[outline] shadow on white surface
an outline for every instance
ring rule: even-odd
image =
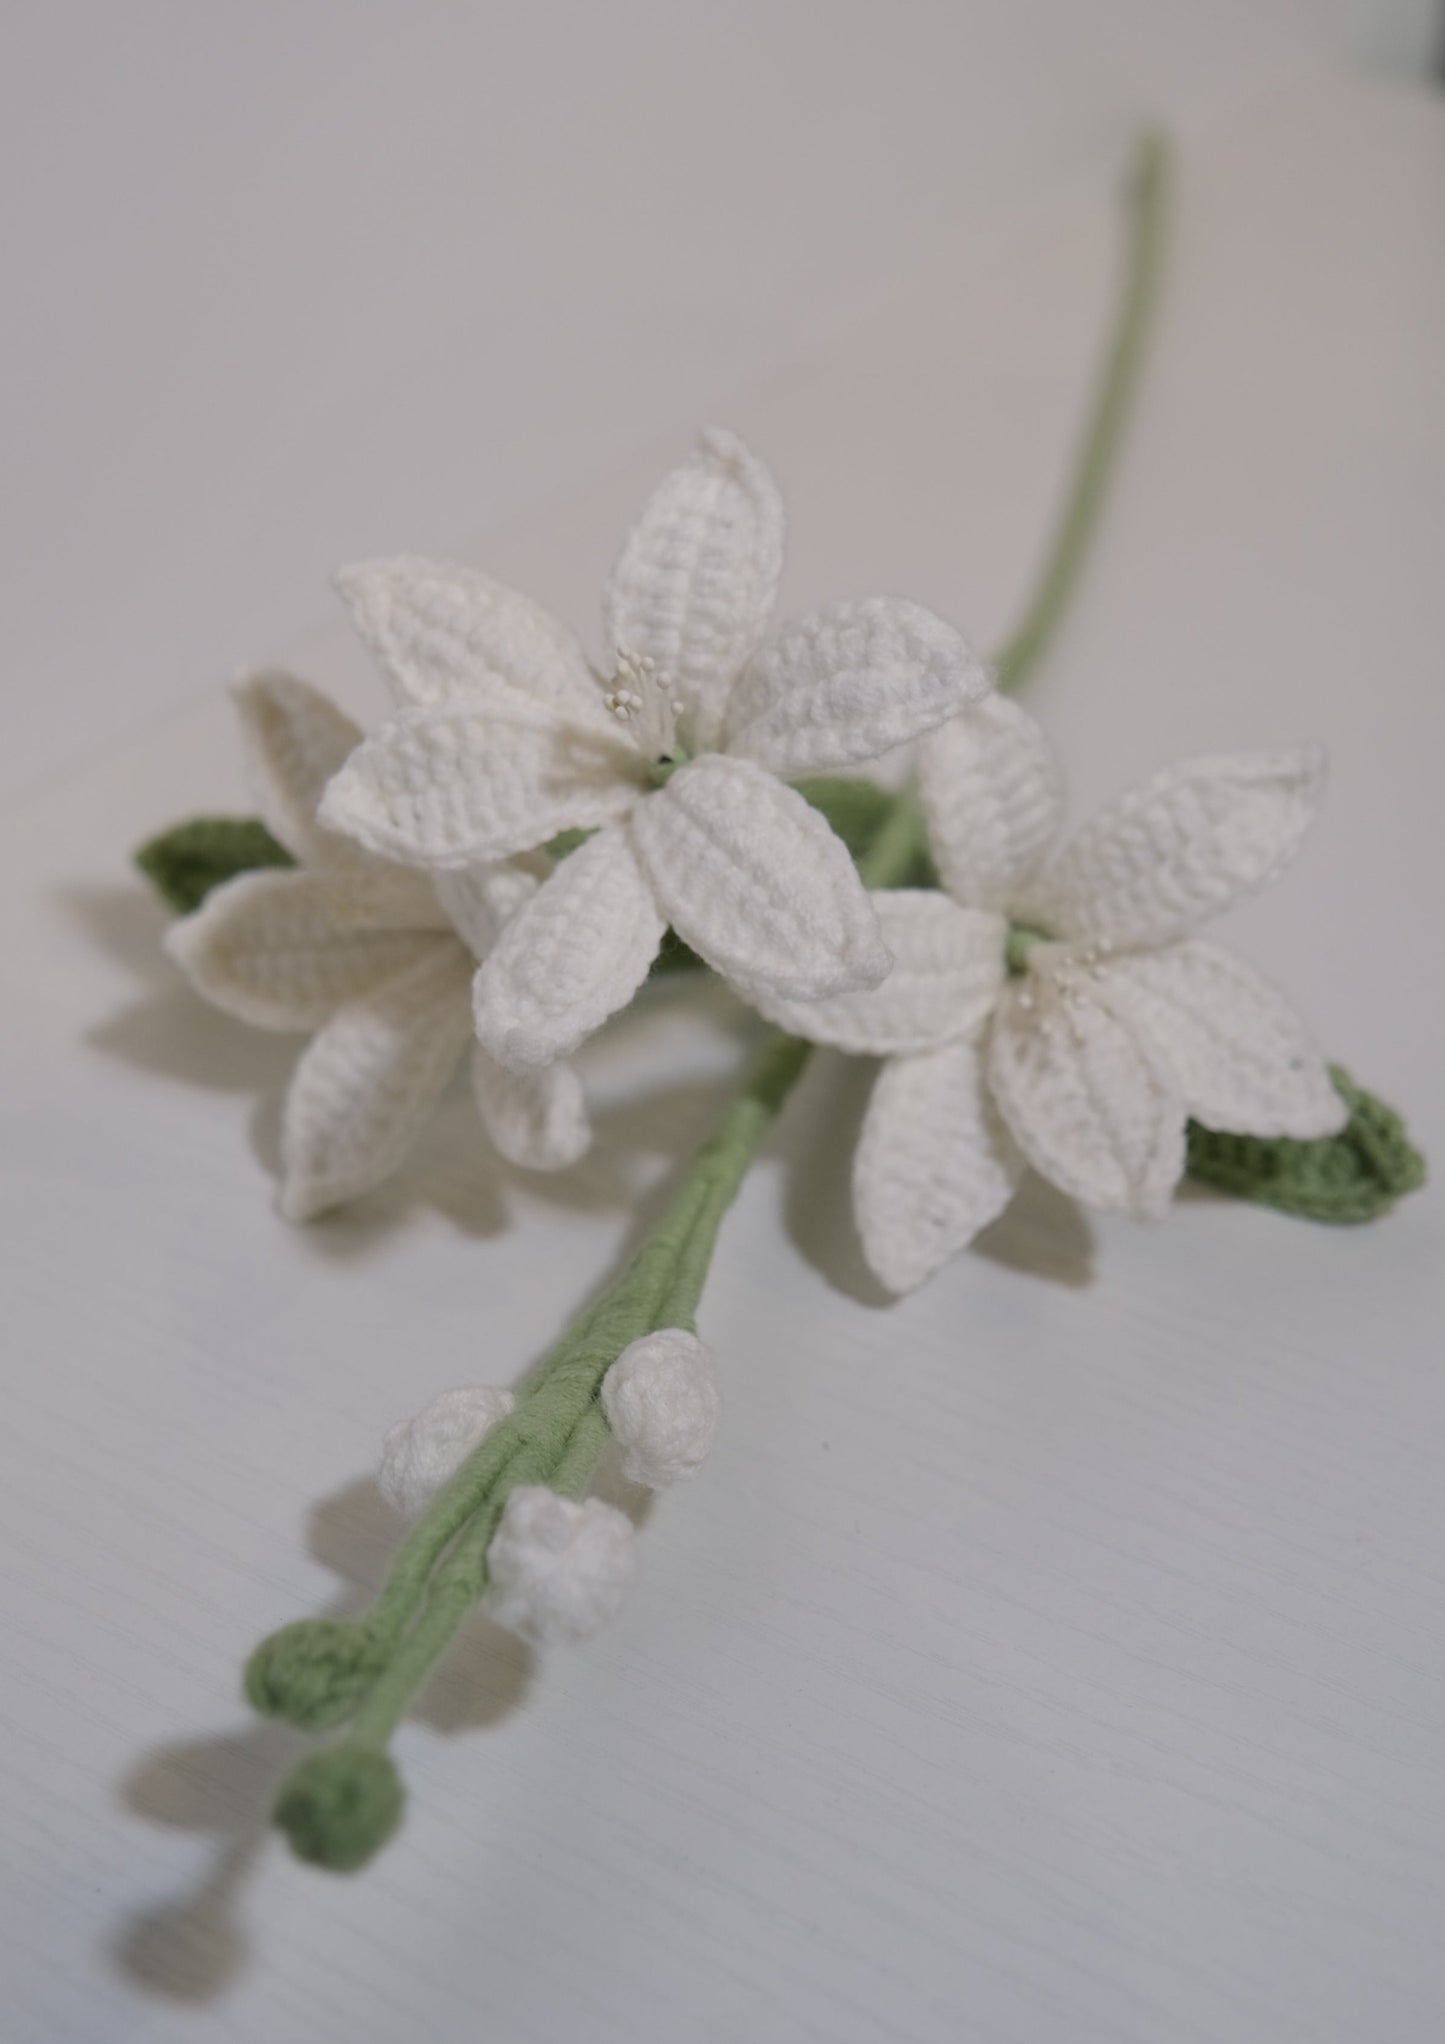
[[[204,2003],[219,1998],[240,1978],[250,1957],[244,1920],[245,1888],[270,1839],[272,1806],[282,1779],[315,1742],[281,1725],[257,1720],[250,1727],[159,1747],[142,1757],[120,1783],[120,1798],[129,1810],[152,1824],[207,1835],[216,1841],[213,1856],[195,1885],[172,1899],[145,1906],[124,1919],[110,1947],[113,1961],[135,1986],[167,2002]],[[497,1724],[522,1704],[532,1679],[535,1658],[525,1642],[474,1611],[448,1657],[407,1715],[446,1735],[474,1732]],[[340,1594],[316,1617],[352,1618],[372,1603],[403,1528],[369,1476],[352,1482],[312,1508],[307,1549],[342,1580]],[[636,1495],[617,1475],[610,1496],[636,1510]]]

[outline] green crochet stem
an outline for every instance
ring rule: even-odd
[[[247,1666],[246,1691],[258,1709],[311,1730],[350,1725],[343,1742],[304,1761],[283,1787],[274,1815],[300,1857],[335,1870],[351,1870],[368,1860],[400,1822],[405,1795],[386,1746],[410,1702],[487,1586],[487,1548],[509,1492],[518,1484],[545,1483],[572,1497],[584,1495],[609,1436],[598,1395],[605,1372],[628,1343],[661,1326],[692,1328],[719,1228],[763,1139],[809,1060],[809,1044],[772,1031],[739,1091],[685,1173],[666,1212],[615,1281],[536,1369],[515,1411],[483,1441],[408,1536],[370,1613],[362,1619],[302,1621],[262,1641]],[[1065,509],[1027,615],[997,661],[1000,686],[1016,688],[1037,663],[1058,628],[1096,530],[1141,363],[1157,278],[1164,219],[1164,144],[1152,136],[1142,144],[1133,193],[1130,251],[1120,316]],[[872,792],[860,802],[854,851],[865,884],[878,889],[910,883],[926,861],[926,837],[917,801],[910,791],[885,802]]]
[[[1130,226],[1124,284],[1112,337],[1072,481],[1024,617],[996,660],[997,685],[1002,691],[1016,692],[1043,658],[1059,628],[1092,546],[1118,459],[1139,381],[1160,290],[1168,220],[1168,144],[1161,135],[1147,134],[1138,145],[1129,191]]]

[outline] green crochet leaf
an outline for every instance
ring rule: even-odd
[[[1384,1102],[1356,1085],[1342,1067],[1330,1067],[1332,1081],[1350,1109],[1350,1120],[1340,1134],[1311,1142],[1222,1134],[1190,1122],[1186,1168],[1190,1175],[1224,1192],[1312,1219],[1337,1223],[1363,1222],[1388,1210],[1399,1198],[1419,1188],[1426,1179],[1426,1161],[1410,1142],[1400,1116]]]
[[[201,817],[182,823],[146,842],[134,855],[136,864],[170,906],[184,915],[195,910],[215,887],[243,872],[256,869],[293,866],[294,861],[258,818]]]

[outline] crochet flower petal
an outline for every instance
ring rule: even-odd
[[[511,1162],[523,1168],[550,1171],[564,1169],[578,1160],[590,1146],[591,1130],[581,1081],[570,1064],[558,1063],[523,1072],[509,1071],[495,1062],[480,1044],[473,1044],[472,1079],[479,1112],[497,1150]]]
[[[692,457],[666,477],[649,500],[623,546],[606,593],[607,624],[614,653],[651,659],[681,705],[691,751],[711,750],[717,744],[732,684],[762,637],[774,604],[782,566],[784,519],[781,497],[769,472],[732,433],[714,430],[704,433]]]
[[[249,775],[263,822],[283,846],[301,863],[353,863],[361,857],[356,847],[316,824],[317,812],[325,786],[363,739],[360,728],[322,693],[300,679],[282,671],[263,671],[242,679],[233,691],[247,755]]]
[[[922,606],[900,598],[877,597],[833,604],[783,628],[757,651],[733,694],[728,714],[726,751],[762,763],[784,778],[865,762],[930,731],[988,692],[991,676],[956,631]]]
[[[365,562],[340,571],[336,583],[359,633],[403,706],[419,707],[466,701],[480,684],[504,685],[531,702],[550,705],[559,715],[603,725],[606,717],[599,688],[577,640],[567,628],[529,598],[496,582],[476,568],[409,558]]]
[[[645,978],[666,927],[627,834],[620,827],[601,831],[570,854],[506,927],[473,983],[475,1024],[480,1043],[502,1064],[518,1072],[566,1057],[613,1012],[625,1005]]]
[[[1221,1132],[1308,1140],[1335,1133],[1345,1125],[1349,1111],[1330,1080],[1324,1059],[1305,1028],[1281,996],[1253,970],[1229,952],[1196,940],[1153,952],[1112,957],[1099,967],[1098,993],[1167,1066],[1188,1111],[1209,1128]]]
[[[1001,916],[962,908],[936,891],[896,890],[872,896],[884,943],[894,962],[882,984],[810,1002],[782,999],[767,989],[748,987],[746,996],[765,1018],[793,1034],[856,1054],[894,1055],[916,1053],[975,1034],[989,1014],[1004,981],[1007,923]]]
[[[370,913],[375,889],[369,873],[304,870],[246,872],[212,891],[200,909],[169,927],[166,948],[203,998],[253,1026],[278,1030],[314,1030],[344,1003],[365,994],[449,941],[429,930],[377,928]]]
[[[438,903],[454,930],[479,961],[488,954],[506,922],[531,898],[548,869],[548,863],[540,854],[529,860],[511,860],[434,873],[430,878]]]
[[[884,1065],[875,1083],[854,1161],[853,1184],[855,1215],[867,1263],[882,1284],[895,1293],[909,1292],[965,1247],[1008,1203],[1022,1170],[1020,1157],[982,1085],[976,1045],[960,1042],[916,1056],[897,1058]]]
[[[285,1103],[281,1146],[285,1175],[280,1204],[285,1217],[301,1222],[373,1188],[397,1167],[435,1109],[471,1033],[467,991],[471,963],[460,944],[446,942],[364,998],[345,1005],[316,1036],[298,1063]]]
[[[1022,882],[1049,849],[1060,826],[1063,810],[1062,776],[1056,757],[1036,719],[1006,697],[991,695],[930,735],[919,749],[920,797],[927,821],[931,848],[941,881],[957,901],[1005,912],[1013,903]]]
[[[443,868],[466,866],[541,845],[566,828],[592,828],[626,813],[641,792],[642,763],[634,748],[614,732],[558,722],[542,706],[524,704],[482,684],[469,703],[403,711],[357,750],[325,791],[321,820],[382,855]]]
[[[1295,855],[1318,806],[1324,783],[1325,755],[1318,747],[1290,751],[1206,756],[1169,767],[1111,805],[1058,852],[1028,891],[1027,918],[1069,939],[1116,948],[1154,945],[1176,938],[1272,880]]]
[[[985,1059],[986,1077],[1002,1115],[1029,1162],[1060,1189],[1091,1206],[1152,1218],[1162,1213],[1183,1170],[1186,1113],[1173,1081],[1114,1012],[1090,995],[1080,975],[1063,960],[1056,969],[1034,969],[1006,988],[991,1031]]]
[[[710,754],[674,774],[665,787],[640,805],[630,824],[638,852],[664,918],[710,964],[748,992],[759,987],[789,1000],[816,1000],[880,982],[890,966],[875,911],[846,850],[818,812],[790,788],[750,761]]]

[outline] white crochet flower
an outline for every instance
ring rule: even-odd
[[[1188,1117],[1219,1131],[1313,1139],[1339,1130],[1348,1116],[1318,1050],[1282,997],[1240,960],[1191,934],[1198,925],[1275,877],[1295,853],[1320,799],[1324,761],[1318,749],[1196,758],[1161,772],[1111,805],[1062,845],[1062,778],[1038,724],[1014,703],[996,695],[933,735],[921,749],[921,795],[944,893],[901,891],[876,898],[895,968],[883,987],[811,1007],[759,998],[764,1014],[810,1039],[887,1057],[871,1098],[853,1169],[855,1211],[868,1263],[890,1290],[910,1290],[970,1241],[1006,1205],[1026,1162],[1081,1202],[1150,1218],[1162,1212],[1183,1170]]]
[[[782,567],[783,511],[773,479],[733,435],[715,431],[658,487],[626,541],[607,588],[607,679],[598,680],[572,635],[537,606],[473,569],[404,559],[351,568],[339,580],[358,628],[392,684],[402,707],[333,780],[321,808],[324,822],[385,855],[445,870],[518,853],[572,828],[596,832],[563,862],[507,929],[476,977],[475,1010],[478,1038],[503,1063],[519,1071],[566,1055],[640,986],[668,925],[745,992],[758,984],[787,999],[811,1000],[879,982],[889,965],[873,911],[844,846],[786,779],[861,762],[935,727],[986,692],[990,679],[956,633],[919,605],[886,597],[834,604],[764,638]]]
[[[199,910],[172,926],[166,946],[203,997],[256,1027],[317,1032],[296,1067],[284,1108],[282,1212],[298,1222],[370,1190],[398,1166],[436,1107],[472,1036],[470,982],[510,915],[539,888],[538,877],[517,862],[434,876],[385,861],[318,825],[317,806],[323,789],[362,738],[356,726],[320,692],[288,674],[268,673],[241,684],[237,699],[258,801],[267,827],[298,862],[296,870],[270,869],[241,875],[213,891]],[[514,1163],[545,1170],[564,1167],[586,1150],[590,1135],[580,1080],[562,1063],[521,1075],[504,1070],[473,1043],[471,1067],[477,1107],[496,1147]]]

